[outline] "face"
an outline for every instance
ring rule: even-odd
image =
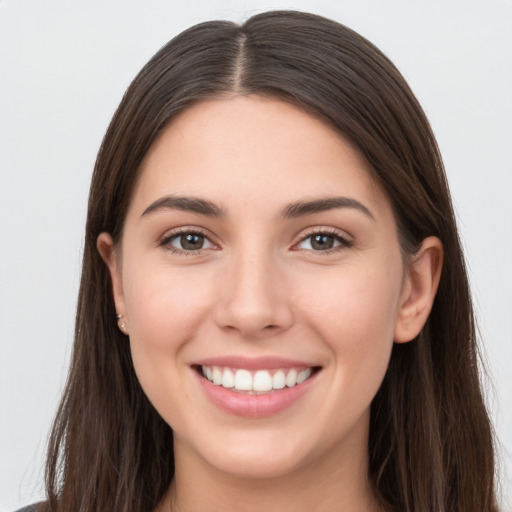
[[[117,311],[125,316],[136,373],[149,400],[174,431],[176,454],[223,472],[254,477],[283,475],[324,461],[367,458],[369,406],[384,376],[404,306],[410,298],[411,287],[398,242],[396,224],[388,197],[373,179],[368,165],[354,147],[323,123],[287,103],[253,96],[205,101],[195,105],[173,120],[146,156],[129,210],[120,247],[114,254],[107,234],[98,243],[111,272]]]

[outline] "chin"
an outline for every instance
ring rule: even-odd
[[[283,454],[275,454],[272,456],[260,452],[241,456],[241,454],[224,456],[221,461],[215,461],[216,469],[235,478],[260,480],[280,478],[292,473],[302,466],[301,460],[296,457],[288,457]]]
[[[231,431],[223,436],[223,445],[220,449],[220,443],[197,449],[200,454],[210,465],[219,471],[233,477],[249,479],[269,479],[283,477],[307,465],[308,454],[307,439],[298,439],[297,434],[287,435],[283,432],[266,432],[263,428],[259,431],[255,430],[251,434]]]

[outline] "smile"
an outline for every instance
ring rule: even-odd
[[[215,366],[201,366],[201,370],[202,374],[205,378],[216,386],[220,386],[237,392],[241,392],[249,394],[258,394],[271,392],[275,390],[281,390],[285,388],[291,388],[309,379],[313,373],[314,368],[303,368],[305,367],[274,369],[261,369],[257,371],[251,371],[247,369],[238,369]]]
[[[229,414],[245,417],[269,417],[291,407],[303,399],[315,385],[322,368],[321,366],[308,365],[303,362],[274,358],[266,358],[250,359],[238,357],[227,357],[205,360],[192,365],[198,384],[210,402]]]

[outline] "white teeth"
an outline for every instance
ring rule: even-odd
[[[312,368],[300,369],[293,368],[289,369],[267,370],[258,370],[254,374],[245,369],[239,369],[235,371],[229,368],[224,368],[216,366],[202,366],[202,375],[215,385],[222,386],[226,388],[233,388],[238,391],[258,392],[261,393],[293,386],[300,384],[309,378],[312,374]]]
[[[232,371],[228,369],[227,369],[223,372],[222,377],[222,386],[226,388],[231,388],[235,386],[235,379],[234,375]]]
[[[282,370],[278,370],[274,375],[272,379],[272,385],[273,389],[282,389],[286,386],[285,376],[284,372]]]
[[[291,387],[292,387],[297,384],[297,371],[294,369],[292,369],[287,375],[285,380],[286,386]]]
[[[302,371],[298,374],[297,379],[297,384],[299,384],[308,379],[311,374],[311,369],[309,368],[307,369]]]
[[[261,370],[256,372],[254,376],[253,383],[253,391],[268,391],[272,389],[272,378],[269,373],[269,371]]]
[[[215,385],[221,385],[222,383],[222,374],[221,370],[217,367],[213,367],[212,372],[212,380]]]
[[[253,381],[251,373],[247,370],[240,369],[236,371],[235,382],[235,386],[234,386],[237,390],[248,391],[253,390]]]

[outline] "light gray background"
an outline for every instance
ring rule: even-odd
[[[109,120],[130,80],[159,47],[181,30],[197,22],[216,18],[239,20],[266,9],[292,8],[324,14],[352,27],[378,45],[403,72],[429,116],[443,153],[466,251],[486,357],[495,390],[489,389],[489,401],[498,435],[504,468],[503,490],[510,508],[512,489],[512,399],[512,0],[398,0],[260,1],[198,0],[189,2],[120,0],[116,1],[0,0],[0,510],[6,512],[42,497],[42,458],[47,435],[66,373],[71,344],[89,180],[98,147]]]

